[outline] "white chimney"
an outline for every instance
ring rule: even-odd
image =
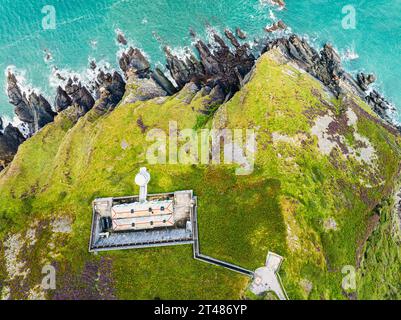
[[[136,176],[135,178],[135,182],[140,188],[139,196],[139,200],[141,203],[146,202],[147,196],[147,186],[150,180],[150,175],[149,173],[145,167],[141,167],[139,172]]]

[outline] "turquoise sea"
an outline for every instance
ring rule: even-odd
[[[117,65],[117,53],[120,48],[116,42],[115,29],[123,30],[130,43],[144,50],[153,64],[164,63],[164,57],[160,47],[166,44],[178,49],[190,45],[189,27],[196,30],[200,36],[206,37],[209,26],[221,31],[228,27],[240,27],[250,35],[259,37],[264,35],[263,28],[272,22],[272,17],[280,18],[290,26],[292,31],[308,37],[314,45],[319,46],[329,40],[346,59],[345,65],[350,72],[361,70],[375,73],[378,78],[377,87],[400,109],[396,117],[401,121],[401,0],[363,0],[359,1],[339,0],[286,0],[287,4],[286,10],[279,11],[266,0],[86,0],[0,0],[0,15],[2,19],[0,26],[0,70],[5,71],[11,66],[16,69],[21,79],[25,79],[25,84],[41,90],[51,101],[54,94],[54,78],[51,71],[55,67],[66,72],[73,71],[82,75],[87,74],[88,58],[110,63],[112,67]],[[41,11],[45,5],[54,5],[56,16],[56,28],[52,30],[43,30],[42,20],[45,15]],[[12,118],[14,108],[9,104],[5,91],[5,75],[0,82],[0,115]],[[352,4],[356,13],[356,29],[343,29],[341,22],[344,16],[342,10],[344,6]],[[52,57],[49,62],[45,60],[45,49]]]

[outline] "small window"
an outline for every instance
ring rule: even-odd
[[[132,215],[135,211],[133,210],[135,209],[132,209],[130,211]]]
[[[150,225],[153,226],[154,222],[152,221],[151,220]]]
[[[166,220],[163,220],[164,225],[166,222]]]
[[[150,212],[153,212],[152,208],[151,207],[147,210]]]
[[[135,227],[135,223],[132,223],[132,227]]]
[[[163,206],[161,206],[160,210],[163,211],[165,210],[165,207]]]

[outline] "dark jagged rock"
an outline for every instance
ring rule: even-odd
[[[216,45],[213,49],[199,39],[195,45],[198,52],[200,60],[196,59],[194,55],[190,53],[181,59],[174,55],[166,48],[165,50],[167,58],[167,67],[180,90],[188,83],[192,82],[198,85],[208,86],[212,88],[219,84],[227,96],[232,96],[240,87],[242,79],[250,72],[255,62],[255,58],[251,52],[247,44],[241,45],[230,31],[226,29],[225,34],[234,47],[234,51],[230,49],[221,37],[216,34],[213,35]]]
[[[123,46],[127,45],[127,41],[124,34],[121,31],[117,33],[117,42],[120,44],[125,45]]]
[[[241,46],[240,45],[239,43],[232,32],[230,30],[226,29],[225,32],[225,36],[229,39],[233,46],[237,48]]]
[[[74,81],[70,78],[69,78],[66,85],[64,89],[67,94],[73,98],[75,98],[80,88],[80,84],[73,82]]]
[[[211,91],[209,94],[210,99],[209,104],[219,104],[224,102],[225,96],[224,91],[220,85],[218,83]]]
[[[63,90],[60,86],[58,86],[55,99],[55,108],[57,112],[60,112],[66,109],[70,106],[72,105],[72,99],[68,96],[67,92]]]
[[[82,116],[85,114],[90,110],[91,110],[95,103],[94,99],[85,86],[81,86],[76,93],[74,99],[73,98],[73,103],[76,107],[77,112],[78,116]]]
[[[125,101],[131,103],[138,100],[144,100],[167,95],[171,95],[177,92],[177,90],[170,80],[165,76],[161,70],[157,68],[153,71],[150,67],[150,64],[140,50],[135,48],[130,47],[127,52],[123,53],[119,61],[120,65],[129,84],[134,84],[137,88],[136,92],[131,92]]]
[[[376,79],[374,75],[372,74],[367,75],[361,72],[357,74],[357,82],[360,87],[363,91],[367,91],[370,85],[376,81]]]
[[[40,94],[31,93],[28,99],[30,108],[31,108],[33,115],[34,132],[38,131],[39,129],[43,127],[47,124],[53,121],[54,117],[56,114],[52,109],[48,101]]]
[[[33,122],[33,115],[30,109],[28,100],[25,95],[21,91],[17,83],[17,80],[14,74],[8,72],[7,83],[7,92],[9,99],[10,103],[15,106],[15,113],[21,121],[29,123]]]
[[[97,66],[96,62],[93,60],[89,63],[91,64],[89,65],[91,70],[96,70]]]
[[[166,91],[168,95],[172,95],[176,93],[178,91],[177,90],[171,82],[158,67],[151,73],[151,78],[165,91]]]
[[[48,123],[53,121],[54,117],[56,114],[52,109],[48,101],[40,94],[38,95],[34,92],[30,93],[28,97],[22,93],[20,88],[18,85],[15,75],[10,72],[9,71],[7,79],[7,92],[10,103],[15,106],[15,113],[21,121],[27,123],[29,130],[29,135],[33,134]]]
[[[93,107],[95,103],[94,99],[86,87],[79,83],[74,82],[70,77],[64,89],[64,90],[71,99],[72,103],[71,105],[75,106],[76,112],[79,118],[80,117],[87,113]]]
[[[325,44],[323,48],[319,53],[314,49],[304,40],[295,35],[292,35],[288,38],[281,38],[270,41],[266,46],[262,53],[273,48],[278,48],[291,60],[297,63],[302,68],[321,81],[338,97],[343,92],[345,87],[347,87],[364,99],[365,95],[355,79],[343,69],[340,56],[330,44]]]
[[[243,40],[246,39],[247,36],[246,35],[239,27],[237,28],[236,29],[236,33],[237,37]]]
[[[150,65],[148,61],[139,49],[130,47],[127,52],[124,52],[121,56],[119,60],[119,64],[121,69],[124,73],[127,79],[129,77],[128,73],[132,72],[136,73],[139,77],[148,77],[150,69]]]
[[[94,109],[102,114],[106,112],[114,109],[124,96],[125,90],[125,82],[122,77],[118,72],[114,72],[113,75],[108,74],[102,75],[103,79],[102,78],[100,89],[99,88],[100,94],[100,98],[96,103]]]
[[[391,123],[392,121],[390,114],[396,111],[395,107],[389,102],[379,93],[375,90],[371,91],[366,97],[366,101],[371,105],[374,112],[384,119]]]
[[[9,124],[4,130],[4,133],[0,132],[0,171],[10,162],[11,162],[18,149],[19,145],[26,140],[18,129]],[[1,125],[2,127],[2,122]]]
[[[281,20],[278,21],[274,23],[270,26],[265,28],[265,31],[270,32],[268,33],[274,32],[278,30],[283,30],[287,29],[287,25]]]
[[[211,88],[207,86],[203,88],[201,92],[203,96],[207,95],[208,99],[203,100],[202,104],[203,108],[199,111],[204,114],[209,114],[214,111],[216,107],[222,104],[226,99],[226,95],[224,91],[218,83],[214,88],[211,89]]]
[[[165,48],[166,57],[167,61],[167,66],[173,79],[174,79],[177,84],[179,89],[183,88],[186,83],[190,82],[195,79],[200,78],[204,76],[204,72],[203,67],[199,61],[195,57],[192,53],[185,57],[185,60],[182,60],[176,56],[172,54],[168,48]]]
[[[58,111],[64,110],[70,106],[74,106],[75,113],[78,118],[84,115],[93,108],[96,108],[97,112],[102,114],[110,110],[114,109],[116,105],[120,102],[125,92],[125,82],[122,76],[117,72],[111,73],[100,70],[92,81],[88,84],[89,88],[83,85],[76,79],[69,78],[64,88],[58,86],[55,102],[56,107]]]

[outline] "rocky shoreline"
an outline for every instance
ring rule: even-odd
[[[331,44],[326,44],[319,53],[304,40],[295,35],[292,35],[287,38],[280,38],[269,42],[263,52],[265,52],[275,47],[279,48],[289,59],[295,62],[302,68],[321,81],[338,97],[349,91],[359,96],[370,105],[373,111],[381,118],[401,131],[401,127],[394,124],[390,114],[395,111],[395,107],[382,96],[378,91],[374,90],[370,91],[370,85],[374,83],[376,79],[374,75],[367,75],[363,73],[359,73],[355,80],[350,74],[346,72],[342,66],[340,57]]]
[[[369,86],[376,80],[374,76],[361,73],[355,79],[342,68],[340,57],[331,45],[327,43],[319,53],[305,41],[296,35],[292,35],[274,39],[269,37],[258,43],[262,49],[255,52],[246,40],[247,35],[238,27],[234,33],[229,30],[224,31],[225,40],[215,32],[213,36],[213,43],[208,43],[196,38],[196,34],[192,31],[198,58],[190,51],[183,57],[175,55],[167,46],[164,50],[166,57],[166,67],[170,75],[170,79],[157,67],[153,69],[144,55],[139,49],[130,47],[122,53],[119,59],[120,71],[109,72],[99,71],[95,79],[85,86],[77,79],[69,78],[64,86],[57,87],[53,105],[40,94],[33,92],[27,94],[22,91],[14,74],[9,72],[7,78],[7,93],[16,115],[28,130],[25,138],[19,130],[10,124],[5,128],[0,120],[0,171],[10,162],[17,151],[19,145],[46,125],[54,121],[55,116],[67,110],[77,120],[91,110],[101,115],[111,111],[122,101],[130,103],[140,100],[142,101],[157,97],[172,95],[184,88],[188,88],[195,94],[199,92],[210,97],[201,112],[207,114],[217,105],[229,100],[249,79],[258,56],[274,48],[279,49],[286,57],[326,85],[336,97],[351,92],[361,97],[371,106],[372,110],[391,126],[396,127],[390,115],[395,109],[377,90],[370,90]],[[281,22],[267,32],[271,33],[287,27]],[[126,46],[127,42],[122,33],[118,33],[117,42]],[[135,92],[125,96],[127,84],[136,87]],[[97,68],[95,62],[91,62],[91,69]]]

